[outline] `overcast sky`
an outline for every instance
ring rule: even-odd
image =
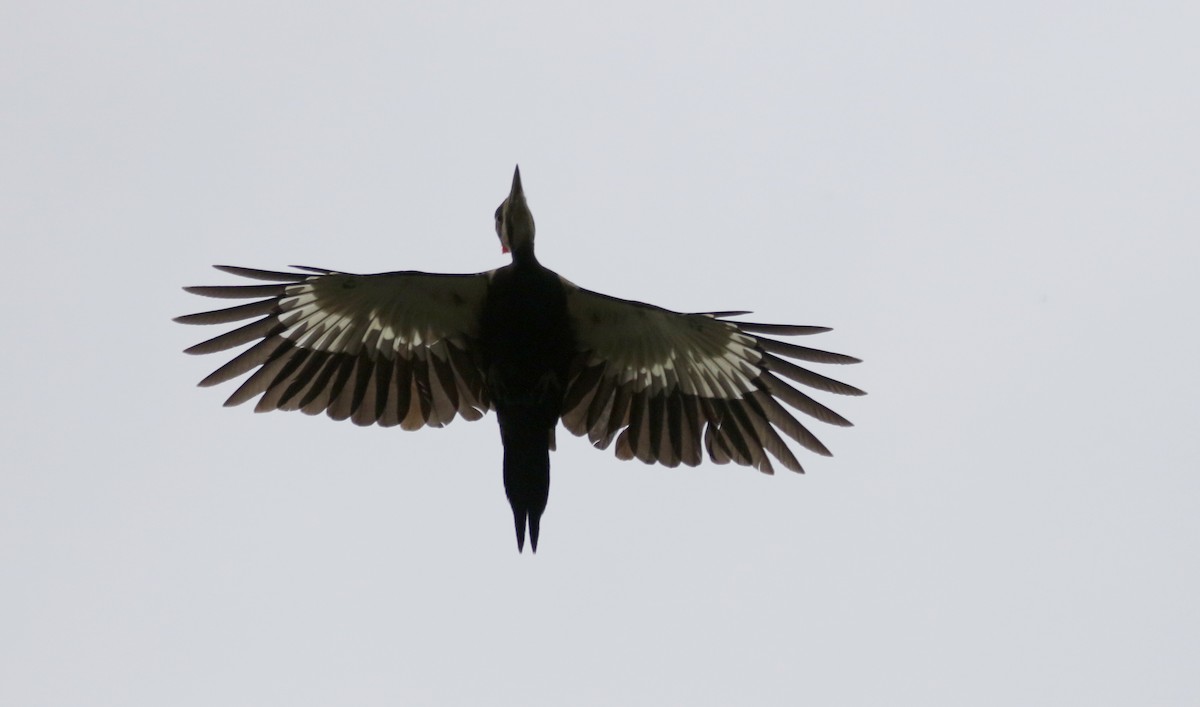
[[[1183,705],[1200,703],[1200,347],[1196,307],[1200,297],[1200,10],[1195,3],[595,3],[289,3],[7,2],[0,10],[0,224],[6,264],[0,490],[0,704],[28,706],[495,705]],[[520,162],[544,263],[583,287],[680,310],[751,309],[757,320],[835,327],[806,343],[863,357],[862,365],[819,370],[870,391],[865,399],[817,395],[858,426],[814,428],[836,456],[802,455],[806,476],[711,465],[671,470],[623,461],[561,431],[538,555],[516,553],[494,418],[414,433],[220,405],[233,388],[193,387],[225,359],[179,353],[215,331],[173,324],[170,317],[210,307],[180,286],[234,282],[209,264],[474,272],[504,265],[491,218]]]

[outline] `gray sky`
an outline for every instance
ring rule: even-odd
[[[0,704],[11,705],[863,705],[1180,705],[1200,702],[1200,451],[1196,321],[1200,171],[1200,11],[1194,3],[888,3],[530,4],[56,3],[24,3],[0,8],[0,221],[7,263],[0,525]],[[668,470],[622,461],[562,432],[539,555],[516,554],[494,418],[416,434],[219,405],[232,390],[192,387],[222,360],[179,353],[211,332],[168,321],[211,304],[178,288],[232,281],[209,264],[471,272],[503,265],[491,219],[518,161],[538,225],[541,260],[583,287],[681,310],[754,309],[758,320],[835,326],[811,344],[865,358],[860,366],[820,370],[870,391],[865,399],[822,397],[858,427],[817,429],[836,457],[801,456],[809,474],[769,477],[735,466]]]

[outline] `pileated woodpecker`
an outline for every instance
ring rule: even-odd
[[[497,235],[513,263],[490,272],[456,275],[407,271],[360,275],[303,266],[290,273],[217,265],[221,271],[273,284],[187,287],[186,291],[207,297],[257,300],[240,306],[178,317],[186,324],[223,324],[249,319],[256,321],[186,349],[191,354],[211,353],[256,342],[199,383],[208,387],[254,371],[224,404],[234,406],[259,396],[256,411],[299,410],[365,425],[399,426],[409,430],[447,425],[456,415],[475,421],[491,408],[497,412],[504,449],[503,470],[506,493],[512,508],[519,551],[523,549],[527,529],[535,553],[549,489],[549,456],[558,422],[603,450],[615,442],[617,457],[670,466],[699,464],[704,454],[718,464],[733,462],[773,474],[768,454],[792,471],[804,471],[780,433],[818,454],[831,453],[782,403],[826,423],[848,426],[847,420],[786,382],[848,396],[864,392],[785,360],[838,364],[856,363],[859,359],[769,338],[826,332],[826,327],[750,323],[727,319],[747,312],[678,313],[581,289],[540,264],[534,253],[534,222],[516,169],[510,193],[495,213]]]

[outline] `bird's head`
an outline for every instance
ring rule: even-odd
[[[535,230],[534,221],[524,195],[518,166],[515,170],[510,194],[497,209],[495,215],[497,234],[501,242],[503,253],[532,252]]]

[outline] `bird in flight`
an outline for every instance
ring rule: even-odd
[[[517,167],[509,195],[495,212],[495,226],[504,252],[512,255],[511,265],[477,274],[441,274],[407,271],[362,275],[294,265],[292,273],[219,265],[217,270],[269,284],[186,287],[189,293],[221,299],[252,299],[251,303],[175,318],[184,324],[225,324],[252,319],[250,323],[186,349],[187,354],[207,354],[253,343],[199,383],[210,387],[253,371],[224,403],[232,407],[258,397],[255,411],[298,410],[364,425],[399,426],[405,430],[444,426],[458,416],[472,421],[495,409],[502,434],[504,487],[513,512],[519,552],[527,535],[535,553],[549,489],[549,457],[558,423],[603,450],[615,444],[616,457],[670,466],[697,466],[705,455],[717,464],[732,462],[773,474],[772,457],[790,471],[804,472],[784,437],[826,457],[831,453],[788,408],[834,426],[851,423],[792,384],[843,395],[863,395],[863,391],[792,362],[850,364],[860,359],[775,339],[830,331],[825,327],[752,323],[730,319],[749,312],[679,313],[582,289],[541,265],[534,252],[535,227]]]

